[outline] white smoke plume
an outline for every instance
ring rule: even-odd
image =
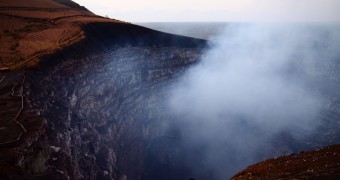
[[[211,168],[216,179],[224,178],[261,159],[257,155],[263,151],[271,151],[271,139],[283,131],[301,137],[308,136],[320,123],[317,118],[322,102],[322,98],[316,91],[318,85],[314,83],[313,78],[319,76],[322,71],[326,71],[328,62],[334,60],[339,49],[339,33],[333,31],[325,24],[321,26],[314,24],[303,25],[299,24],[236,24],[225,29],[224,33],[216,37],[217,41],[212,43],[212,47],[202,58],[200,62],[187,71],[184,75],[172,88],[169,96],[168,103],[171,111],[178,119],[183,132],[184,140],[183,144],[190,149],[204,148],[203,152],[195,162],[197,167],[196,173],[207,167]]]

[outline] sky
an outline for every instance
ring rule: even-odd
[[[340,0],[183,0],[179,1],[171,0],[110,0],[73,0],[86,7],[93,12],[99,15],[130,22],[236,22],[307,22],[340,22]]]

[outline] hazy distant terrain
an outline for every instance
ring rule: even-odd
[[[169,33],[181,35],[191,37],[203,39],[207,39],[212,38],[223,31],[228,26],[237,24],[239,23],[233,23],[233,24],[225,22],[153,22],[151,23],[136,23],[139,25],[153,29]]]

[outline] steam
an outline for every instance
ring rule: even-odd
[[[322,102],[322,98],[316,91],[318,85],[312,79],[320,75],[321,71],[327,71],[327,62],[334,60],[339,49],[339,36],[326,25],[322,26],[312,25],[300,25],[258,24],[254,25],[236,24],[225,29],[224,33],[217,37],[210,50],[205,54],[200,62],[189,70],[185,74],[172,88],[168,99],[170,110],[178,120],[183,134],[183,146],[193,153],[190,158],[196,160],[188,160],[194,169],[193,173],[199,174],[205,170],[213,171],[211,179],[221,179],[231,175],[260,159],[259,154],[265,154],[273,150],[273,138],[283,132],[287,132],[293,136],[304,137],[308,136],[320,123],[317,118]]]

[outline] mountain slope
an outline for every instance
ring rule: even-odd
[[[170,123],[169,118],[162,118],[161,100],[163,96],[160,89],[177,76],[189,65],[195,63],[203,52],[206,45],[206,41],[163,33],[124,22],[99,17],[68,1],[31,0],[33,1],[1,1],[1,20],[4,24],[1,29],[0,111],[1,117],[0,126],[0,167],[2,168],[1,179],[35,179],[39,178],[72,179],[135,179],[143,177],[147,168],[156,168],[147,166],[148,154],[154,150],[148,147],[162,138],[167,139],[160,127]]]

